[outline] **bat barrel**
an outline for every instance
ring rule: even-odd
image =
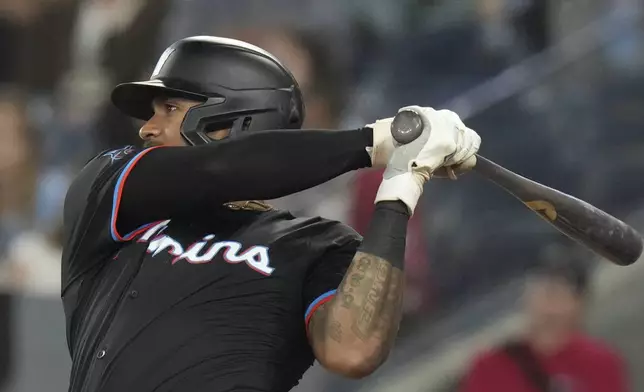
[[[615,264],[624,266],[632,264],[640,258],[643,250],[642,236],[632,227],[602,210],[582,200],[519,175],[483,157],[477,156],[477,163],[474,170],[506,190],[547,222],[572,239],[580,243]]]

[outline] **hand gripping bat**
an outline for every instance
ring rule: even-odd
[[[629,265],[637,261],[642,252],[643,246],[642,236],[632,227],[590,204],[574,197],[519,175],[477,154],[477,162],[473,170],[504,189],[519,200],[531,210],[560,231],[615,264],[623,266]],[[423,120],[417,113],[407,110],[398,113],[392,122],[391,131],[393,137],[399,144],[406,144],[416,139],[423,132]]]

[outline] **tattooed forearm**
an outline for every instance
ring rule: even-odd
[[[329,336],[334,340],[339,343],[342,341],[342,329],[341,324],[337,321],[332,321],[330,325],[329,332]]]
[[[309,335],[314,345],[317,358],[324,360],[328,355],[345,357],[348,352],[359,352],[366,369],[374,369],[384,362],[395,340],[397,334],[402,312],[403,273],[400,269],[393,267],[388,261],[370,254],[358,252],[355,256],[339,287],[335,298],[317,309],[309,324]]]
[[[333,299],[328,302],[323,310],[318,309],[312,317],[313,324],[309,324],[311,338],[316,357],[324,366],[333,371],[359,378],[371,374],[386,360],[396,338],[402,314],[402,304],[404,280],[403,270],[405,255],[406,232],[409,216],[408,207],[401,202],[380,202],[376,206],[370,227],[367,231],[361,244],[342,280]]]
[[[383,311],[385,307],[387,293],[389,288],[388,281],[391,277],[391,266],[383,260],[376,263],[375,275],[368,290],[363,304],[359,312],[358,318],[352,326],[354,332],[362,339],[367,339],[381,323],[376,316],[389,317]],[[367,257],[363,255],[363,259]]]
[[[337,320],[329,320],[328,304],[323,304],[316,312],[309,325],[309,332],[314,341],[324,341],[327,336],[340,344],[342,341],[342,326]]]
[[[330,337],[331,331],[350,331],[351,334],[334,334],[334,340],[346,343],[357,340],[366,343],[371,343],[379,347],[379,351],[387,352],[392,345],[399,327],[402,311],[401,307],[403,284],[403,271],[393,267],[387,260],[358,251],[338,290],[336,300],[332,303],[327,322],[327,326],[335,325],[335,328],[328,328],[327,333]],[[335,311],[332,306],[339,306],[343,309]]]
[[[362,257],[358,258],[356,257],[345,277],[343,282],[340,287],[340,292],[344,295],[339,296],[340,302],[344,308],[351,309],[354,303],[354,290],[358,291],[364,280],[372,264],[372,260],[368,257]],[[345,284],[347,280],[348,275],[349,285]]]

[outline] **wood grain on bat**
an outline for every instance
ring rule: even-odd
[[[527,207],[545,217],[551,221],[556,220],[557,216],[557,212],[554,206],[550,203],[546,201],[542,200],[537,200],[533,201],[523,202]]]

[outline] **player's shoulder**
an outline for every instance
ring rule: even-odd
[[[106,174],[120,170],[126,164],[142,150],[132,145],[128,145],[120,148],[102,151],[93,157],[88,161],[77,175],[74,182],[86,185],[95,181]]]
[[[109,149],[100,152],[87,162],[84,169],[98,166],[102,167],[106,167],[114,165],[118,165],[128,161],[143,150],[132,145],[127,145],[116,149]]]
[[[101,152],[94,157],[93,160],[103,160],[112,163],[125,160],[133,156],[142,150],[132,145],[127,145],[122,147],[114,149],[108,149]]]
[[[83,204],[90,195],[95,193],[107,184],[111,178],[123,168],[140,150],[133,146],[129,145],[116,149],[103,151],[88,160],[81,170],[76,175],[67,191],[66,200],[65,205],[74,207],[74,209]]]

